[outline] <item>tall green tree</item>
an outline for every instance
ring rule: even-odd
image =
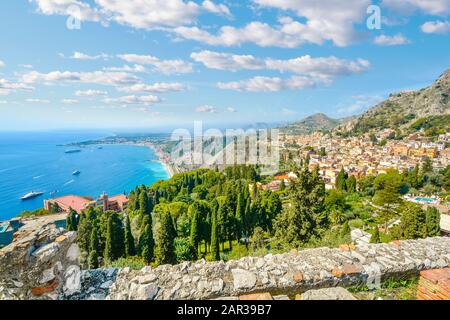
[[[197,208],[193,206],[190,207],[193,208],[192,213],[191,219],[190,240],[191,245],[195,250],[196,253],[198,253],[198,248],[200,241],[201,234],[200,233],[200,214]]]
[[[220,256],[219,239],[218,235],[217,218],[217,214],[216,210],[213,210],[212,214],[211,229],[211,251],[212,259],[216,261],[220,260]]]
[[[297,175],[298,179],[292,181],[289,187],[289,192],[291,207],[281,213],[275,220],[275,237],[283,243],[298,246],[308,241],[313,235],[317,235],[324,224],[324,210],[325,188],[324,182],[320,177],[317,172],[310,172],[306,163],[301,169],[297,171]]]
[[[440,223],[440,213],[438,209],[434,207],[428,207],[426,211],[426,220],[427,232],[427,236],[432,237],[439,236],[441,232]]]
[[[345,191],[347,190],[346,181],[348,177],[348,175],[342,167],[336,179],[336,189],[341,191]]]
[[[113,212],[107,212],[108,216],[108,221],[107,225],[106,238],[104,257],[106,261],[111,262],[125,256],[124,235],[124,231],[121,219],[117,213]]]
[[[346,181],[346,190],[350,193],[355,193],[357,188],[357,181],[355,177],[354,176],[350,176]]]
[[[174,240],[176,236],[172,218],[170,213],[163,213],[161,219],[161,223],[159,228],[157,232],[156,246],[155,253],[156,261],[158,265],[165,264],[172,264],[176,262],[176,258],[174,250]]]
[[[126,218],[125,231],[125,254],[127,257],[130,256],[135,256],[136,254],[135,244],[135,240],[132,233],[129,215],[128,214]]]
[[[148,263],[152,261],[154,257],[154,252],[155,242],[153,236],[152,219],[150,214],[144,218],[141,228],[139,239],[138,241],[139,245],[139,252],[143,259]]]
[[[93,228],[91,233],[90,240],[90,251],[88,261],[88,265],[90,269],[97,269],[99,266],[99,250],[100,252],[99,244],[99,240],[98,233],[96,228]]]
[[[414,239],[423,238],[427,237],[426,212],[418,205],[413,203],[407,203],[402,206],[401,211],[401,216],[400,229],[402,232],[404,239]]]

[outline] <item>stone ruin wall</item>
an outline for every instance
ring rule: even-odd
[[[56,227],[51,220],[37,219],[27,223],[18,231],[12,244],[0,250],[0,299],[126,299],[152,300],[169,299],[210,299],[262,292],[289,295],[312,289],[354,285],[364,283],[373,285],[385,278],[417,274],[423,270],[450,267],[450,237],[440,237],[416,240],[398,241],[387,244],[344,245],[339,248],[318,248],[273,255],[269,254],[263,257],[246,257],[236,261],[222,262],[207,262],[203,260],[196,262],[187,262],[173,266],[165,265],[154,268],[146,267],[138,271],[127,268],[117,269],[80,270],[78,263],[78,250],[75,240],[76,234]]]

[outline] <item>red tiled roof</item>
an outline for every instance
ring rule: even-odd
[[[120,194],[115,196],[109,197],[109,201],[117,201],[119,205],[121,205],[129,201],[128,197],[122,194]]]
[[[58,203],[59,206],[66,210],[67,210],[71,208],[79,213],[86,208],[86,206],[93,200],[87,199],[89,198],[73,195],[69,195],[60,197],[57,198],[49,199],[50,202],[54,202]]]

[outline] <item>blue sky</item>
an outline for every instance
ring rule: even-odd
[[[333,117],[343,117],[360,113],[395,91],[420,88],[429,85],[450,66],[450,0],[321,0],[256,0],[242,1],[220,0],[195,1],[177,0],[17,0],[0,2],[0,110],[2,131],[17,130],[100,128],[154,128],[187,125],[195,120],[202,120],[211,125],[236,125],[253,122],[281,122],[292,121],[317,112],[323,112]],[[368,29],[367,20],[376,17],[366,11],[372,5],[378,6],[381,14],[381,29]]]

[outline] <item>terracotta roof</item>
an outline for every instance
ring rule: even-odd
[[[128,197],[122,194],[120,194],[115,196],[109,197],[109,201],[117,201],[120,205],[121,203],[121,205],[129,201]]]
[[[51,202],[55,202],[59,205],[65,209],[71,208],[79,213],[86,208],[86,207],[92,200],[85,197],[83,197],[75,195],[69,195],[60,197],[47,200]]]

